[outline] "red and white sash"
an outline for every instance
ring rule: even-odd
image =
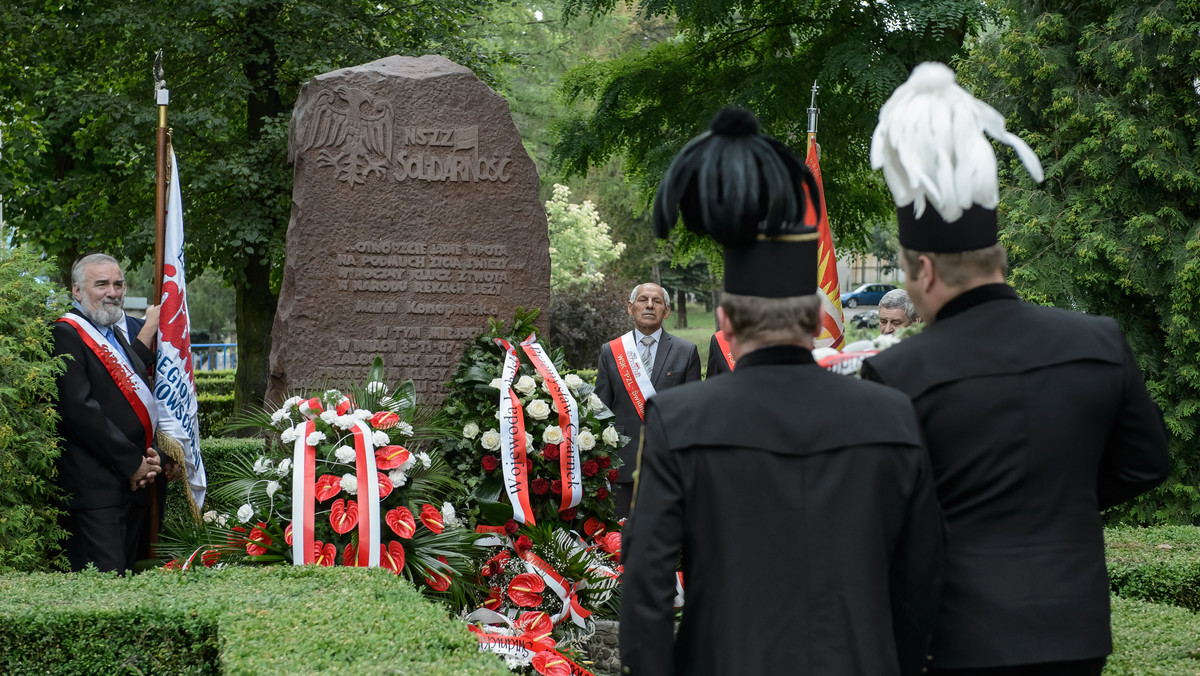
[[[736,359],[733,357],[730,345],[726,337],[724,336],[723,331],[717,331],[714,336],[730,371],[734,370],[736,365]]]
[[[562,486],[560,512],[576,507],[580,503],[583,493],[581,482],[579,439],[578,441],[579,419],[577,403],[560,377],[552,362],[541,346],[537,343],[535,334],[530,334],[521,344],[528,357],[544,380],[557,409],[558,421],[563,437],[559,459]]]
[[[111,346],[107,340],[92,323],[76,315],[69,313],[56,320],[74,327],[83,341],[98,357],[142,423],[145,435],[145,443],[147,448],[154,442],[154,431],[157,426],[157,408],[154,396],[147,384],[136,373],[126,357]]]
[[[640,418],[644,421],[646,400],[653,396],[656,392],[650,381],[650,377],[637,352],[636,344],[633,339],[633,332],[629,332],[617,339],[610,341],[609,346],[614,357],[621,380],[634,404]]]
[[[504,486],[514,512],[514,520],[533,526],[536,522],[529,495],[528,474],[526,470],[526,432],[521,403],[511,388],[518,372],[519,362],[515,348],[504,339],[495,339],[496,343],[506,351],[501,380],[499,408],[500,414],[501,456]]]

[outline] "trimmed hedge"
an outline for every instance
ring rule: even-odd
[[[1170,676],[1193,676],[1200,672],[1200,616],[1181,608],[1114,596],[1112,600],[1112,621],[1114,652],[1109,658],[1103,676],[1141,676],[1147,674]]]
[[[1189,526],[1170,526],[1153,528],[1115,527],[1106,529],[1106,555],[1112,592],[1123,597],[1174,605],[1193,611],[1200,611],[1200,528]]]
[[[199,431],[201,435],[214,435],[220,433],[234,412],[235,400],[234,394],[215,394],[203,392],[197,393]]]
[[[230,458],[239,457],[254,457],[265,450],[265,440],[260,438],[235,438],[209,437],[201,440],[201,450],[210,484]],[[191,520],[185,494],[185,484],[182,480],[168,483],[167,501],[163,519],[165,523],[186,522]],[[202,511],[214,510],[231,514],[235,512],[239,505],[226,505],[217,503],[207,498]]]
[[[215,378],[196,378],[196,388],[197,394],[222,395],[232,394],[234,391],[234,377],[230,375],[225,377]]]
[[[444,609],[423,599],[408,581],[383,569],[275,566],[263,568],[202,569],[187,572],[158,570],[125,578],[92,572],[79,574],[14,574],[0,577],[0,652],[0,672],[7,674],[113,674],[136,673],[209,674],[421,674],[425,676],[508,675],[502,659],[477,652],[477,642],[462,623],[447,616]]]

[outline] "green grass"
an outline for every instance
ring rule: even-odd
[[[677,324],[678,314],[674,313],[664,323],[665,327],[671,334],[689,341],[695,344],[699,351],[702,373],[706,370],[710,339],[715,332],[714,313],[710,311],[706,312],[703,304],[696,304],[688,303],[688,329],[679,329]]]

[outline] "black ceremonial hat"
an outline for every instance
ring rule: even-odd
[[[713,118],[708,131],[691,140],[672,161],[657,190],[654,207],[654,226],[657,237],[667,238],[680,213],[687,230],[711,237],[725,248],[725,291],[735,294],[777,298],[814,294],[817,290],[818,237],[816,227],[804,226],[805,214],[819,214],[819,193],[815,179],[802,160],[780,142],[759,132],[758,122],[751,112],[735,107],[725,107]]]

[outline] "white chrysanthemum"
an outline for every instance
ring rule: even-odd
[[[351,474],[345,474],[341,477],[340,486],[348,495],[357,495],[357,479],[355,475]]]
[[[388,477],[394,488],[401,488],[407,483],[408,479],[406,472],[400,468],[396,468],[388,473]]]
[[[399,422],[393,429],[398,433],[404,436],[411,436],[413,433],[413,428],[411,424],[406,422]]]
[[[526,406],[526,410],[534,420],[546,420],[552,410],[549,405],[545,400],[539,399],[534,399]]]
[[[254,509],[248,504],[244,504],[237,510],[237,518],[244,523],[248,523],[254,518]]]
[[[527,376],[521,376],[513,386],[513,389],[526,396],[533,395],[537,388],[537,384],[532,377],[525,375]]]
[[[319,416],[321,420],[332,426],[338,417],[338,414],[333,410],[324,410]]]
[[[383,382],[377,381],[373,381],[366,384],[365,389],[368,393],[377,394],[387,390],[387,386]]]
[[[274,480],[272,480],[267,483],[266,490],[268,497],[273,498],[274,494],[279,490],[281,486],[279,482]]]
[[[272,413],[271,418],[272,424],[278,425],[288,414],[285,409],[281,409]]]
[[[444,502],[441,510],[441,514],[443,519],[443,523],[446,528],[454,528],[460,526],[461,524],[456,515],[456,511],[453,505],[449,502]]]
[[[349,430],[353,428],[357,422],[357,419],[351,415],[343,415],[336,417],[333,423],[337,428],[344,430]]]
[[[473,422],[468,422],[463,428],[463,437],[466,439],[474,439],[480,432],[479,426]]]
[[[298,427],[292,427],[282,431],[280,438],[283,444],[292,444],[299,435]]]
[[[326,440],[326,435],[320,431],[315,431],[306,436],[306,444],[310,446],[315,446],[321,442]]]
[[[280,476],[286,476],[289,471],[290,471],[292,462],[291,458],[285,458],[281,460],[277,468],[277,474]]]
[[[331,389],[326,391],[323,396],[324,400],[335,403],[339,401],[343,396],[340,391]]]
[[[265,457],[259,457],[255,462],[253,466],[253,470],[255,474],[261,474],[265,473],[272,468],[273,464],[271,460]]]
[[[542,435],[542,440],[547,443],[552,444],[557,444],[562,442],[564,438],[561,428],[555,425],[556,426],[548,426],[544,431]]]
[[[481,444],[485,450],[495,450],[500,447],[501,439],[500,433],[495,429],[489,429],[481,436]]]
[[[282,408],[289,411],[299,405],[299,403],[303,401],[303,398],[299,396],[292,396],[282,403]]]
[[[882,335],[874,339],[873,344],[877,350],[883,350],[898,344],[901,342],[901,338],[894,334],[890,334]]]
[[[431,458],[428,454],[424,452],[419,452],[416,456],[420,461],[424,469],[430,469],[431,465]]]
[[[595,413],[599,413],[605,410],[605,405],[598,395],[593,393],[588,396],[587,403],[590,410]]]
[[[371,418],[374,414],[370,411],[365,409],[355,409],[351,415],[358,420],[367,420]]]
[[[372,443],[376,448],[388,445],[390,443],[390,439],[387,433],[377,430],[372,433]]]
[[[354,462],[356,453],[354,449],[348,446],[344,445],[337,448],[334,452],[335,457],[339,462],[346,463],[350,463]]]
[[[601,437],[605,444],[612,447],[616,447],[619,442],[619,435],[614,426],[609,425],[602,433]]]
[[[585,429],[579,432],[578,437],[579,449],[586,451],[593,449],[596,444],[596,439],[594,435],[591,431]]]
[[[214,510],[208,510],[203,515],[203,521],[206,523],[211,523],[217,520],[218,513]]]
[[[489,384],[490,387],[497,389],[501,389],[503,385],[503,382],[501,378],[494,378]]]
[[[570,391],[577,394],[579,388],[584,384],[582,379],[577,374],[568,374],[562,378],[564,382]]]
[[[410,470],[418,462],[418,458],[416,454],[410,454],[408,458],[400,465],[399,469],[406,472]]]

